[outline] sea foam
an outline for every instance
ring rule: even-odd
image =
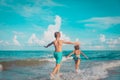
[[[3,69],[3,67],[1,63],[0,65],[0,71],[4,70]]]
[[[79,74],[76,74],[75,72],[71,72],[73,71],[63,73],[63,79],[60,80],[93,80],[102,79],[108,77],[108,71],[107,70],[112,68],[120,66],[120,61],[113,61],[111,62],[104,62],[99,64],[101,65],[96,65],[92,67],[88,68],[82,69]]]

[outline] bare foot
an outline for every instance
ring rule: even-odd
[[[59,76],[62,77],[62,73],[58,73]]]
[[[78,68],[78,70],[76,70],[76,73],[79,74],[81,72]]]
[[[50,73],[50,79],[54,79],[55,77],[53,73]]]

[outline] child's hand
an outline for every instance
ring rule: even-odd
[[[75,45],[80,45],[80,42],[75,42]]]

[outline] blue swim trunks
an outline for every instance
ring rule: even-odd
[[[60,64],[62,59],[62,52],[54,52],[54,57],[56,60],[56,64]]]
[[[80,55],[76,56],[75,54],[73,57],[73,59],[76,61],[80,59]]]

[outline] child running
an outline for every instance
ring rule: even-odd
[[[67,58],[73,54],[74,54],[73,58],[75,62],[75,69],[76,73],[79,73],[80,69],[79,71],[80,59],[80,54],[82,54],[87,60],[88,58],[85,54],[80,51],[79,46],[80,45],[75,45],[74,48],[75,50],[68,55]]]
[[[56,60],[56,65],[53,70],[51,74],[50,75],[51,79],[53,79],[55,74],[59,73],[61,61],[62,59],[62,45],[65,44],[70,44],[79,45],[79,42],[67,42],[63,40],[60,39],[61,35],[60,32],[56,32],[54,33],[55,39],[55,40],[50,43],[46,46],[43,47],[47,48],[53,44],[55,48],[54,57]]]

